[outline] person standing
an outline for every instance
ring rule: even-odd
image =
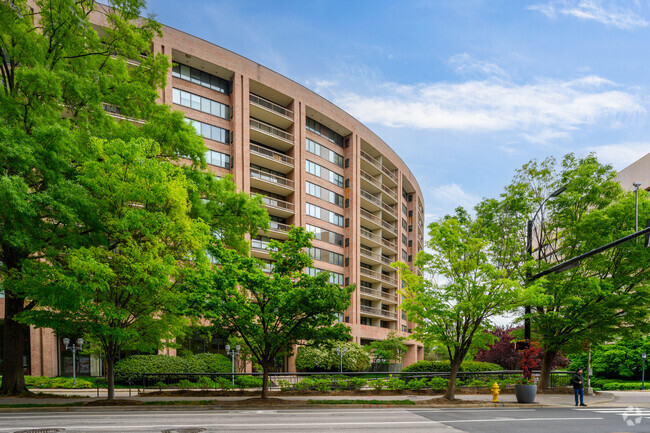
[[[578,401],[580,404],[580,406],[588,406],[583,402],[584,396],[584,384],[583,369],[579,368],[573,375],[571,379],[571,383],[573,387],[575,398],[575,406],[578,406]]]

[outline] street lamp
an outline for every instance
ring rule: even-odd
[[[634,189],[635,195],[635,232],[638,232],[638,191],[641,184],[640,182],[633,182]],[[636,238],[634,242],[638,243],[638,238]]]
[[[540,212],[546,202],[550,199],[558,196],[566,190],[566,186],[563,186],[552,192],[547,198],[546,197],[539,206],[533,217],[528,220],[527,229],[527,254],[532,257],[532,240],[533,224],[537,216]],[[531,306],[527,305],[525,308],[525,317],[524,322],[525,328],[524,333],[525,331],[524,337],[526,341],[530,341],[531,337],[530,322]],[[526,280],[530,279],[531,275],[530,270],[527,271]],[[540,243],[540,252],[541,250],[541,241]]]
[[[642,359],[643,357],[643,370],[641,370],[641,389],[643,390],[645,387],[645,360],[648,356],[648,354],[647,353],[643,353],[641,356]]]
[[[73,357],[73,364],[72,362],[73,370],[73,387],[77,386],[76,385],[76,352],[81,351],[84,341],[81,337],[76,340],[76,344],[74,343],[70,346],[70,338],[63,338],[62,341],[64,345],[66,350],[71,350]]]
[[[343,347],[336,347],[335,350],[338,355],[339,355],[340,359],[340,371],[342,374],[343,370],[343,358],[347,351],[347,348]]]
[[[236,345],[231,351],[231,345],[226,345],[225,347],[227,354],[231,356],[231,363],[232,383],[233,387],[235,383],[234,370],[234,359],[236,355],[239,355],[240,351],[240,345]]]

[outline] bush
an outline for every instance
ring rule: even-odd
[[[86,389],[93,388],[94,384],[87,380],[77,378],[76,382],[76,386],[73,386],[73,378],[69,377],[54,377],[32,376],[25,376],[25,385],[28,387],[57,389],[70,389],[74,388],[79,389]]]
[[[250,376],[236,376],[235,381],[236,385],[241,388],[257,388],[262,387],[263,381],[262,377]]]
[[[416,379],[412,379],[407,381],[406,384],[406,389],[415,389],[413,390],[427,388],[429,385],[427,378],[422,377],[424,378]]]
[[[441,391],[446,389],[448,385],[449,380],[445,378],[439,377],[434,377],[429,381],[429,385],[432,389],[434,391]]]
[[[349,387],[354,390],[359,390],[363,388],[368,382],[366,379],[360,378],[355,378],[357,377],[353,378],[350,378],[349,383]]]
[[[191,389],[195,387],[195,384],[188,380],[184,379],[179,381],[177,387],[179,388],[177,389],[186,390]]]
[[[415,372],[419,373],[434,372],[450,372],[450,361],[419,361],[402,369],[402,372]],[[504,370],[500,365],[491,363],[472,361],[464,361],[461,366],[459,371],[475,372],[492,371]]]
[[[376,380],[372,380],[368,381],[368,385],[375,390],[381,390],[385,388],[387,384],[387,382],[383,379],[374,379]]]
[[[391,378],[386,381],[386,388],[390,390],[401,390],[406,388],[406,383],[405,381],[398,378]]]
[[[136,355],[119,361],[115,364],[114,373],[116,382],[124,382],[137,379],[143,374],[161,374],[161,376],[151,377],[150,380],[155,381],[164,381],[164,374],[205,373],[229,373],[231,369],[230,361],[225,355],[205,353],[205,354],[192,355],[180,357],[175,357],[164,355]]]
[[[332,372],[340,370],[340,357],[335,351],[334,347],[344,347],[347,351],[343,358],[343,369],[346,371],[367,371],[370,367],[370,354],[359,344],[352,342],[338,343],[340,342],[334,342],[327,345],[317,346],[301,346],[297,352],[295,361],[296,369],[300,371],[319,372]]]
[[[196,384],[197,387],[204,390],[211,389],[215,388],[215,382],[214,382],[208,377],[200,377]]]

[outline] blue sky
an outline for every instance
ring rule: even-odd
[[[515,169],[531,159],[574,152],[580,155],[595,151],[601,160],[621,169],[650,151],[650,98],[650,3],[646,0],[455,0],[441,1],[327,0],[274,1],[148,0],[148,9],[160,22],[208,40],[270,68],[321,94],[369,126],[403,158],[415,175],[424,193],[428,220],[443,216],[459,205],[471,207],[484,197],[496,197],[511,179]]]

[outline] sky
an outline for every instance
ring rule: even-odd
[[[570,151],[582,156],[594,151],[600,160],[620,170],[650,151],[650,0],[398,0],[256,0],[148,0],[147,10],[164,24],[195,35],[264,65],[322,95],[364,123],[395,150],[413,172],[424,194],[427,223],[452,212],[458,205],[470,209],[483,198],[497,197],[511,180],[516,169],[532,159],[559,158]]]

